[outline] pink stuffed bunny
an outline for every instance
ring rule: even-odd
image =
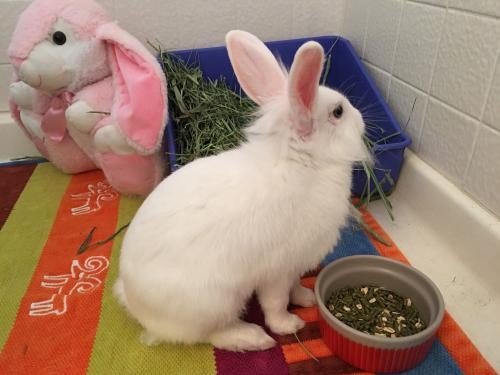
[[[160,152],[163,133],[167,119],[166,84],[165,78],[158,63],[141,43],[110,20],[102,7],[92,0],[34,0],[20,16],[8,50],[8,54],[15,69],[14,80],[10,87],[12,115],[41,153],[66,173],[76,173],[101,167],[112,186],[121,193],[146,195],[162,180],[164,165]]]

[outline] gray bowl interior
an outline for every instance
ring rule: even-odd
[[[442,321],[444,314],[444,302],[441,294],[433,282],[421,272],[404,264],[384,257],[366,255],[368,256],[351,256],[340,259],[332,263],[322,270],[316,282],[315,292],[321,314],[337,331],[352,340],[365,345],[387,349],[399,349],[414,346],[426,341],[434,335]],[[417,308],[428,327],[415,335],[397,338],[387,338],[365,334],[346,325],[331,315],[326,307],[325,303],[334,291],[347,287],[354,287],[362,285],[374,285],[387,288],[404,297],[409,297]]]

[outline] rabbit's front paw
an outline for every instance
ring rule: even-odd
[[[304,307],[308,307],[312,306],[316,303],[316,299],[314,293],[311,289],[306,288],[299,284],[298,284],[293,287],[291,292],[290,299],[291,303],[300,306]]]
[[[94,140],[97,149],[101,152],[113,152],[117,154],[128,154],[135,153],[135,150],[127,143],[126,139],[115,125],[108,125],[101,128],[95,133]]]
[[[90,133],[94,127],[102,118],[104,114],[97,113],[93,113],[95,110],[89,106],[86,102],[82,100],[78,100],[66,109],[65,114],[68,125],[76,129],[81,132],[86,133]]]
[[[9,89],[11,99],[20,107],[23,109],[29,110],[33,109],[33,101],[35,94],[35,89],[32,87],[21,81],[18,81],[10,84]]]
[[[266,322],[270,329],[275,333],[281,335],[291,334],[296,332],[305,326],[305,322],[300,318],[297,315],[286,312],[286,313],[274,315],[275,316],[266,317]]]

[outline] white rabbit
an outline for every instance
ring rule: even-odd
[[[288,78],[266,45],[248,32],[235,30],[228,33],[226,39],[230,59],[239,82],[249,97],[261,106],[259,118],[247,129],[248,141],[237,148],[217,155],[196,160],[180,169],[162,182],[145,201],[134,218],[124,239],[120,262],[120,274],[114,289],[119,300],[144,328],[141,340],[148,345],[162,341],[184,343],[208,342],[219,348],[237,351],[260,350],[272,347],[276,342],[259,326],[239,320],[248,299],[255,291],[264,312],[266,324],[276,334],[290,334],[303,327],[304,323],[299,317],[286,311],[289,302],[304,306],[315,304],[313,292],[299,285],[299,278],[306,271],[315,268],[336,243],[349,213],[352,164],[357,160],[369,160],[369,154],[363,142],[364,123],[361,115],[341,93],[318,85],[325,57],[322,47],[316,42],[305,43],[297,52]]]

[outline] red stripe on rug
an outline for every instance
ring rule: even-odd
[[[306,374],[323,375],[373,375],[373,373],[363,371],[353,367],[334,356],[330,356],[328,357],[320,358],[316,361],[312,359],[289,364],[289,369],[290,375],[302,375]]]
[[[460,368],[464,373],[472,375],[479,374],[484,375],[497,374],[459,326],[448,313],[446,313],[442,324],[438,332],[438,338]],[[365,223],[392,246],[382,244],[367,233],[367,236],[382,256],[395,259],[407,264],[410,264],[408,260],[371,214],[367,210],[363,209],[361,211]]]
[[[17,200],[20,195],[33,172],[37,164],[25,164],[27,165],[11,166],[6,166],[0,167],[0,229],[2,228]]]
[[[305,287],[310,289],[314,289],[314,287],[316,280],[316,276],[306,276],[308,277],[303,277],[301,280],[301,285]]]
[[[291,309],[291,312],[297,315],[303,320],[307,323],[313,322],[317,322],[318,320],[318,316],[319,312],[317,306],[313,306],[311,307],[300,307]]]
[[[317,339],[306,340],[302,342],[302,346],[299,342],[288,344],[282,345],[282,349],[285,359],[288,364],[304,361],[311,359],[310,355],[304,350],[303,346],[316,358],[328,357],[334,355],[331,351],[326,345],[322,339],[319,338]]]
[[[277,339],[280,345],[284,345],[298,343],[297,336],[301,342],[303,341],[322,338],[319,325],[317,321],[313,322],[307,323],[303,328],[296,332],[297,338],[295,335],[293,334],[278,336]]]
[[[111,242],[78,255],[77,251],[91,229],[96,226],[93,242],[104,239],[115,232],[117,220],[119,197],[105,182],[103,175],[99,170],[73,176],[66,192],[61,201],[57,215],[29,286],[21,302],[15,322],[0,358],[0,366],[2,373],[51,374],[85,374],[88,363],[101,309],[102,285],[107,273],[108,260],[111,250]],[[26,218],[32,220],[36,226],[36,218]]]

